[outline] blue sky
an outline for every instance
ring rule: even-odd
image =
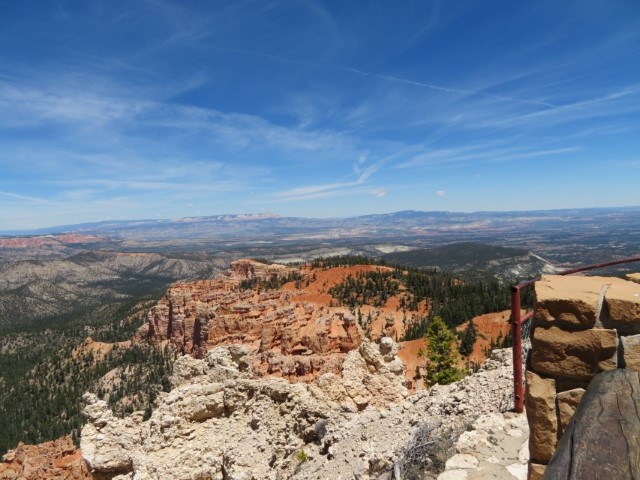
[[[0,230],[113,219],[164,218],[220,214],[272,212],[284,215],[323,217],[392,212],[405,209],[471,211],[640,205],[640,3],[634,0],[600,1],[340,1],[298,0],[282,1],[54,0],[0,1]]]

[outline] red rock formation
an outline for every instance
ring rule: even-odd
[[[81,455],[80,450],[73,445],[70,436],[37,445],[27,445],[20,443],[17,448],[4,455],[3,461],[0,465],[0,479],[38,480],[45,479],[84,480],[98,480],[103,476],[94,476],[89,472],[88,468]]]
[[[285,278],[297,270],[280,265],[267,265],[249,260],[234,261],[230,269],[215,279],[172,285],[166,295],[148,314],[148,321],[137,333],[137,340],[145,339],[155,342],[170,341],[182,352],[202,359],[212,347],[228,344],[242,344],[252,348],[260,362],[253,367],[259,373],[302,380],[311,380],[321,373],[338,371],[346,353],[359,347],[364,337],[355,317],[344,308],[330,307],[312,302],[292,300],[296,291],[291,289],[269,290],[240,290],[240,281],[249,279],[270,280],[274,278]]]
[[[400,308],[399,296],[390,297],[384,306],[378,307],[368,305],[360,306],[354,316],[347,308],[334,306],[338,302],[327,292],[335,285],[344,281],[346,277],[389,268],[371,265],[360,265],[327,269],[293,268],[275,264],[269,265],[251,260],[239,260],[232,263],[230,269],[214,279],[173,285],[162,300],[148,313],[148,323],[139,330],[136,338],[155,342],[170,341],[181,351],[203,359],[208,350],[219,345],[242,344],[251,348],[258,360],[253,370],[258,374],[280,376],[293,380],[310,381],[325,371],[337,373],[346,353],[360,346],[365,335],[374,340],[387,336],[397,340],[403,337],[405,329],[417,319],[429,314],[430,306],[427,302],[421,302],[417,311],[405,311]],[[509,311],[475,317],[474,322],[479,337],[469,360],[483,362],[491,341],[500,336],[505,337],[509,329]],[[412,342],[404,342],[399,354],[407,366],[407,384],[415,389],[417,370],[424,360],[417,358],[417,349],[425,347],[423,339]],[[242,280],[268,281],[290,277],[295,272],[301,280],[288,282],[279,289],[240,289]]]

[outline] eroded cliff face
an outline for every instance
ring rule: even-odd
[[[326,372],[337,373],[348,352],[359,347],[365,337],[355,318],[346,308],[332,307],[316,302],[295,300],[296,289],[261,290],[239,289],[243,280],[267,280],[285,278],[298,270],[280,265],[267,265],[249,260],[234,261],[228,271],[212,280],[174,284],[160,302],[149,312],[147,322],[137,334],[137,339],[155,342],[169,340],[182,352],[203,359],[210,349],[220,345],[243,344],[256,354],[253,358],[255,374],[283,377],[292,380],[309,381]]]

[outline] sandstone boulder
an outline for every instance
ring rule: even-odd
[[[446,465],[446,469],[473,469],[477,467],[479,463],[478,459],[472,455],[468,454],[456,454],[447,460]]]
[[[581,380],[588,380],[598,373],[607,370],[615,369],[617,365],[617,335],[615,330],[603,329],[595,329],[573,332],[567,332],[555,327],[546,328],[538,326],[533,333],[531,364],[534,371],[553,377],[563,377]]]
[[[189,383],[192,379],[204,375],[208,368],[206,361],[200,359],[196,359],[190,356],[186,355],[177,358],[173,365],[171,380],[172,387],[177,387],[185,383]]]
[[[525,399],[527,416],[530,428],[529,447],[531,458],[539,462],[549,462],[554,452],[557,441],[557,421],[555,400],[556,396],[555,380],[543,378],[531,371],[526,372],[526,381],[527,385]]]
[[[620,367],[632,369],[636,371],[640,371],[640,335],[634,335],[630,336],[621,337],[622,355],[623,363]]]
[[[601,277],[590,277],[543,275],[541,279],[535,283],[535,309],[534,318],[541,321],[563,323],[584,328],[592,328],[596,323],[596,314],[598,307],[598,300],[602,286],[608,279]]]
[[[604,299],[604,307],[603,314],[607,316],[603,322],[607,322],[607,326],[616,327],[622,333],[640,333],[640,284],[626,281],[620,281],[610,285],[605,294]]]
[[[564,432],[575,412],[585,391],[586,390],[582,388],[575,389],[558,393],[557,398],[557,402],[558,414],[560,422],[560,433]]]
[[[328,399],[340,405],[343,410],[349,412],[354,412],[358,409],[356,404],[347,392],[341,377],[332,373],[326,373],[319,377],[316,382],[316,385]]]

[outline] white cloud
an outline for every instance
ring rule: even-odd
[[[370,195],[375,196],[381,198],[385,196],[387,192],[385,190],[379,189],[374,189],[374,190],[369,191]]]
[[[445,196],[446,192],[445,190],[439,190],[434,193],[438,196],[441,197]]]

